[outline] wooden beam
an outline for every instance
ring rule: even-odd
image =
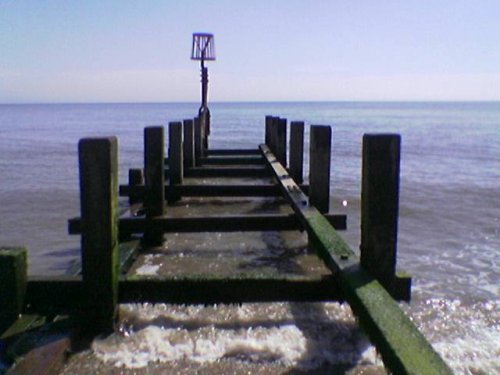
[[[80,192],[82,226],[83,230],[81,238],[82,256],[82,274],[85,291],[84,323],[89,331],[94,330],[108,332],[113,330],[118,294],[118,161],[117,138],[88,138],[80,140],[79,148]]]
[[[270,172],[264,167],[195,167],[185,172],[186,177],[208,178],[225,177],[268,177]]]
[[[200,117],[196,117],[195,116],[194,121],[195,153],[195,165],[199,165],[199,160],[200,158],[205,156],[204,154],[203,139],[202,126]]]
[[[274,184],[256,185],[239,185],[235,184],[227,185],[188,185],[184,184],[172,187],[165,187],[166,191],[171,191],[184,197],[274,197],[281,196],[281,190],[279,186]],[[131,188],[127,185],[120,185],[120,196],[128,196],[132,193],[142,197],[145,193],[145,186],[136,186]],[[309,185],[300,185],[300,188],[307,194],[309,190]]]
[[[401,374],[452,374],[451,370],[436,352],[417,328],[378,281],[360,267],[358,258],[355,254],[316,208],[308,203],[307,196],[301,192],[296,184],[266,145],[260,145],[261,150],[269,165],[280,184],[284,193],[298,216],[302,221],[315,248],[327,267],[332,271],[347,301],[360,321],[361,325],[381,355],[385,365],[392,373]]]
[[[129,185],[132,189],[131,190],[131,194],[129,194],[129,204],[132,205],[142,201],[143,198],[144,197],[134,192],[133,187],[144,185],[144,176],[143,169],[130,169],[129,171],[128,178],[129,182],[128,187]]]
[[[275,154],[280,163],[285,167],[287,166],[287,119],[281,118],[275,120],[275,134],[276,138],[275,141],[275,145],[276,149]]]
[[[261,215],[250,215],[207,217],[187,217],[173,218],[165,217],[143,218],[123,218],[119,219],[119,225],[120,231],[124,231],[132,233],[142,233],[147,230],[152,230],[165,233],[174,232],[183,232],[187,233],[200,232],[219,232],[274,231],[301,230],[303,229],[295,215],[279,214],[263,214]],[[329,223],[337,229],[342,230],[346,229],[346,215],[325,215]],[[77,219],[72,219],[69,226],[70,234],[79,234],[81,230],[81,222]]]
[[[0,247],[0,334],[2,334],[19,316],[23,310],[27,279],[27,252],[26,248],[20,247]]]
[[[146,194],[144,198],[144,207],[147,218],[165,215],[165,177],[164,172],[165,168],[164,163],[164,128],[161,126],[155,126],[144,128],[144,154],[145,168],[144,166]],[[149,231],[144,234],[142,241],[145,246],[161,246],[163,243],[163,234]]]
[[[304,148],[304,122],[300,121],[292,121],[290,124],[290,136],[289,159],[289,166],[290,176],[294,179],[297,184],[302,184],[303,180],[303,170]]]
[[[233,156],[229,157],[221,156],[213,156],[209,157],[205,157],[200,159],[200,164],[203,165],[255,165],[253,164],[262,165],[264,162],[261,156]]]
[[[209,156],[222,155],[241,155],[239,156],[245,155],[250,156],[254,155],[259,155],[261,154],[259,149],[210,149],[205,153]]]
[[[331,276],[316,276],[312,277],[297,275],[286,275],[279,273],[272,275],[253,273],[251,274],[236,274],[229,277],[223,277],[216,275],[192,275],[169,277],[158,277],[131,276],[122,278],[119,283],[119,303],[126,303],[134,302],[204,304],[221,303],[264,302],[295,301],[339,301],[344,300]],[[79,309],[83,289],[81,281],[78,277],[67,278],[53,277],[34,277],[29,279],[26,299],[30,305],[32,311],[57,311],[68,313]]]
[[[265,141],[264,143],[270,147],[271,147],[272,132],[273,122],[273,116],[268,115],[266,116],[265,117]]]

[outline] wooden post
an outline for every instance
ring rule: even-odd
[[[17,320],[23,309],[27,283],[27,249],[20,247],[2,247],[0,250],[0,336],[13,323]]]
[[[401,140],[399,135],[391,134],[367,135],[363,136],[362,183],[361,210],[361,234],[360,257],[361,265],[384,285],[390,292],[395,276],[399,197],[400,147]]]
[[[281,118],[277,121],[276,128],[276,148],[275,155],[279,162],[286,168],[287,162],[287,120]]]
[[[269,147],[271,148],[271,135],[273,123],[274,120],[273,116],[267,115],[265,118],[265,144]]]
[[[80,190],[81,216],[83,230],[81,238],[82,258],[82,276],[84,288],[83,323],[89,331],[104,331],[108,332],[113,330],[118,296],[118,277],[119,273],[118,260],[118,159],[117,140],[114,136],[110,138],[89,138],[80,140],[79,145]]]
[[[303,180],[303,164],[304,142],[304,122],[300,121],[292,121],[290,124],[290,137],[289,160],[289,166],[290,176],[294,179],[297,184],[302,184]]]
[[[129,185],[132,189],[130,194],[129,197],[129,204],[132,205],[141,201],[142,201],[142,196],[135,193],[133,193],[133,188],[136,186],[144,185],[144,174],[142,169],[130,169],[128,175]]]
[[[194,123],[192,119],[187,119],[189,120],[184,120],[183,124],[184,128],[183,152],[184,168],[188,169],[195,167],[195,154],[194,131]]]
[[[183,176],[183,148],[182,133],[183,131],[181,122],[170,122],[169,125],[169,172],[170,185],[182,184]]]
[[[194,117],[194,135],[195,141],[194,139],[195,147],[195,165],[200,165],[200,159],[205,156],[204,155],[203,149],[202,126],[201,122],[200,117],[196,117],[195,119]]]
[[[165,212],[165,186],[164,145],[164,128],[161,126],[147,127],[144,130],[144,155],[145,165],[144,169],[146,194],[144,200],[145,211],[148,218],[152,217],[163,216]],[[150,246],[161,246],[163,243],[163,233],[151,230],[144,233],[142,240],[143,244]]]
[[[331,126],[317,126],[311,126],[310,133],[310,156],[309,181],[310,185],[309,196],[309,200],[310,204],[315,206],[321,213],[327,213],[329,210],[330,186],[330,174],[331,152]]]

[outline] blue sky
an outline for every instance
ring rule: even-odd
[[[422,0],[367,0],[337,1],[292,0],[134,1],[28,1],[0,0],[0,103],[25,102],[162,102],[199,100],[199,64],[189,59],[192,32],[202,31],[214,33],[218,61],[208,63],[210,78],[210,101],[347,100],[500,100],[500,1]]]

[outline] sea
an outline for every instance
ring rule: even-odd
[[[331,211],[348,214],[348,228],[342,235],[354,250],[358,252],[360,232],[361,156],[362,138],[364,133],[396,133],[402,136],[399,231],[398,236],[398,266],[413,276],[413,292],[411,304],[401,303],[402,307],[456,374],[500,374],[500,102],[287,102],[245,103],[210,103],[212,123],[210,148],[253,148],[264,141],[265,115],[272,115],[306,123],[306,151],[309,125],[328,125],[332,126]],[[83,137],[117,136],[119,141],[120,183],[127,183],[128,169],[143,166],[143,130],[145,126],[162,125],[194,117],[198,110],[198,103],[131,103],[123,104],[0,104],[0,246],[24,246],[29,249],[29,275],[62,275],[78,260],[80,239],[67,233],[67,219],[79,216],[79,193],[77,143]],[[93,342],[93,355],[108,366],[124,370],[137,371],[159,363],[190,361],[209,366],[228,358],[273,372],[277,365],[291,366],[305,372],[340,363],[381,367],[380,358],[359,329],[348,305],[333,303],[303,305],[277,303],[219,306],[125,305],[121,313],[137,323],[135,329]],[[232,236],[233,246],[240,246],[238,236]],[[155,324],[161,314],[163,323]]]

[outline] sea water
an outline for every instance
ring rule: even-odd
[[[359,245],[359,224],[362,134],[367,133],[400,133],[402,140],[398,265],[413,276],[413,301],[403,307],[434,346],[456,372],[465,374],[500,373],[499,251],[500,243],[500,103],[411,103],[327,102],[321,103],[215,103],[211,105],[212,123],[211,148],[254,148],[264,140],[264,117],[269,114],[313,124],[332,126],[331,211],[348,214],[348,231],[341,233],[355,251]],[[164,104],[78,104],[0,105],[0,245],[23,245],[29,249],[29,274],[62,274],[78,259],[79,237],[66,234],[66,219],[79,215],[77,142],[81,137],[114,136],[119,138],[120,182],[126,183],[128,169],[142,166],[143,128],[194,117],[198,107],[194,102]],[[177,361],[181,358],[206,363],[232,358],[273,368],[276,363],[308,369],[330,363],[363,363],[376,365],[380,363],[374,351],[357,327],[347,305],[332,304],[245,304],[241,306],[194,307],[159,305],[123,305],[121,314],[126,317],[121,333],[94,343],[94,354],[111,366],[139,368],[160,362]]]

